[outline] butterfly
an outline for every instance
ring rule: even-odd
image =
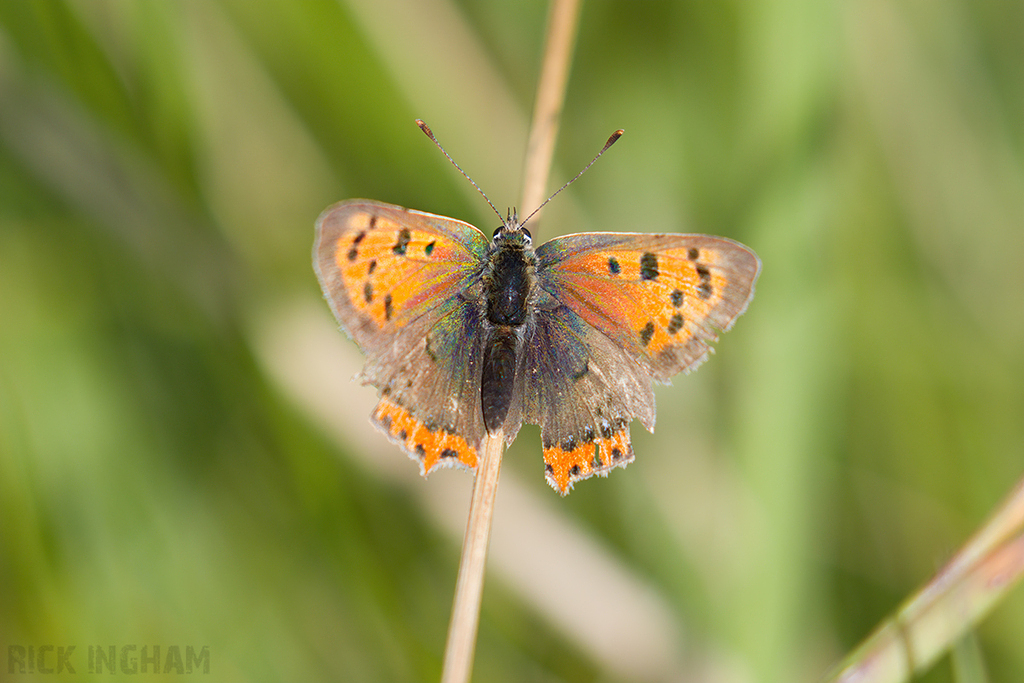
[[[313,267],[337,320],[367,357],[361,380],[379,389],[379,402],[370,416],[375,426],[419,463],[423,476],[445,465],[475,469],[485,435],[501,433],[509,445],[524,422],[540,426],[546,480],[564,496],[577,481],[629,464],[634,458],[628,425],[635,419],[652,432],[656,416],[652,382],[665,382],[679,372],[693,370],[706,359],[717,333],[729,329],[751,300],[761,264],[752,250],[730,239],[696,234],[584,233],[557,237],[534,249],[530,233],[511,211],[489,240],[481,230],[463,221],[370,200],[354,199],[329,206],[316,221]]]

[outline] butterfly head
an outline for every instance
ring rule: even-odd
[[[494,244],[503,243],[510,243],[525,246],[530,246],[532,241],[531,234],[518,219],[518,215],[515,209],[509,209],[506,216],[501,225],[495,231],[493,235]]]

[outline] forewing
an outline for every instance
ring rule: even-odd
[[[475,467],[483,430],[479,404],[480,323],[477,319],[479,307],[471,291],[478,279],[488,242],[479,230],[461,221],[367,200],[352,200],[329,207],[317,220],[313,259],[320,284],[339,322],[368,357],[361,379],[379,389],[382,398],[372,415],[373,422],[421,464],[425,475],[436,466],[453,465]]]
[[[464,222],[368,200],[351,200],[328,207],[317,220],[313,256],[314,266],[323,291],[341,325],[371,359],[383,349],[382,343],[402,334],[403,329],[436,307],[440,301],[456,295],[470,286],[478,275],[488,242],[479,230]]]
[[[729,239],[696,234],[670,235],[591,233],[556,238],[538,248],[538,281],[545,290],[649,370],[652,378],[662,381],[681,371],[690,371],[706,359],[710,342],[716,341],[718,332],[727,330],[750,303],[761,262],[750,249]]]

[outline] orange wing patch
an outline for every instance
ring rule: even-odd
[[[605,249],[588,250],[568,258],[556,267],[562,282],[569,285],[564,293],[568,303],[586,322],[608,334],[627,347],[632,346],[651,356],[657,356],[668,348],[687,344],[700,329],[706,339],[715,340],[714,335],[706,332],[708,322],[715,323],[713,315],[731,292],[730,271],[721,252],[714,248],[684,247],[649,251]]]
[[[336,243],[334,258],[344,286],[355,310],[371,318],[380,328],[391,322],[399,328],[409,319],[400,313],[424,307],[436,293],[454,285],[464,275],[450,268],[451,261],[465,261],[459,256],[466,253],[464,249],[456,250],[452,241],[431,232],[407,228],[385,217],[363,213],[352,216],[353,229],[340,237]]]
[[[375,333],[386,331],[393,335],[438,304],[439,299],[452,297],[471,284],[479,271],[480,260],[486,252],[488,241],[480,231],[466,223],[368,200],[352,200],[329,207],[317,221],[314,263],[321,285],[339,321],[365,350],[376,341]]]
[[[421,464],[421,473],[425,476],[437,467],[460,466],[470,469],[476,468],[478,460],[477,449],[464,438],[443,428],[427,425],[419,420],[403,407],[387,398],[383,398],[374,410],[371,418],[374,424],[392,440],[402,446],[412,458]]]
[[[616,467],[623,467],[634,460],[628,426],[624,426],[613,434],[610,429],[606,430],[606,436],[578,445],[572,442],[549,446],[543,449],[546,475],[549,484],[563,495],[567,495],[575,482],[593,475],[606,476],[610,470]]]

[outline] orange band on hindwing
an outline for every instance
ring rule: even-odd
[[[635,458],[631,446],[629,430],[627,426],[612,434],[607,438],[598,439],[598,458],[601,463],[601,468],[596,472],[600,475],[606,476],[608,471],[616,467],[623,467]]]
[[[547,447],[542,450],[545,463],[546,477],[550,485],[563,495],[567,494],[575,482],[593,475],[606,476],[610,470],[616,467],[623,467],[634,459],[631,446],[628,426],[623,426],[616,432],[612,433],[606,429],[607,436],[577,445],[571,442]]]
[[[472,469],[476,467],[478,459],[476,448],[468,443],[466,439],[459,435],[441,428],[432,427],[419,420],[403,407],[384,397],[373,411],[371,418],[376,427],[389,436],[393,441],[402,445],[412,459],[419,461],[422,475],[427,476],[435,467],[460,466]]]

